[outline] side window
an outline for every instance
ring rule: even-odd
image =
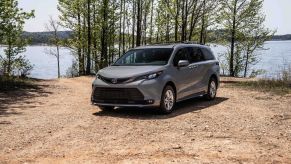
[[[173,60],[173,62],[174,66],[178,66],[178,62],[181,60],[189,60],[188,56],[189,54],[188,48],[183,48],[179,50],[178,51],[175,56]]]
[[[202,50],[198,47],[193,47],[190,54],[190,63],[194,63],[203,61],[205,60]]]
[[[214,60],[215,58],[212,52],[209,50],[205,48],[202,49],[204,56],[205,60]]]

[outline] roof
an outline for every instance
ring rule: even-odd
[[[198,44],[190,43],[167,43],[163,44],[156,44],[150,45],[140,46],[133,49],[142,49],[157,48],[178,48],[191,46],[196,47],[210,48],[207,46]]]

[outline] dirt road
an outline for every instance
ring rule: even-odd
[[[201,99],[192,99],[177,105],[177,110],[170,115],[158,115],[155,110],[141,109],[122,109],[112,112],[102,112],[96,107],[90,104],[91,81],[94,79],[87,77],[71,79],[64,79],[53,81],[39,81],[37,87],[16,92],[0,93],[0,163],[53,163],[57,162],[64,163],[82,163],[86,162],[111,163],[201,163],[207,162],[222,163],[291,163],[291,96],[278,96],[267,93],[246,90],[238,88],[229,87],[229,84],[222,84],[216,101],[208,102]]]

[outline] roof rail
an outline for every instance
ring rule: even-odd
[[[195,41],[170,41],[168,42],[163,42],[151,44],[149,45],[162,45],[177,44],[201,44],[199,42]]]
[[[195,41],[184,41],[180,43],[187,44],[201,44],[199,42]]]

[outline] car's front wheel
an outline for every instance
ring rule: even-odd
[[[161,111],[165,114],[167,114],[171,113],[174,109],[175,104],[176,100],[176,95],[174,90],[172,86],[168,85],[168,87],[167,85],[163,91],[161,99],[160,107]]]
[[[211,78],[208,85],[208,90],[206,95],[205,96],[206,99],[209,100],[214,100],[216,98],[217,90],[217,83],[215,79],[216,78]]]

